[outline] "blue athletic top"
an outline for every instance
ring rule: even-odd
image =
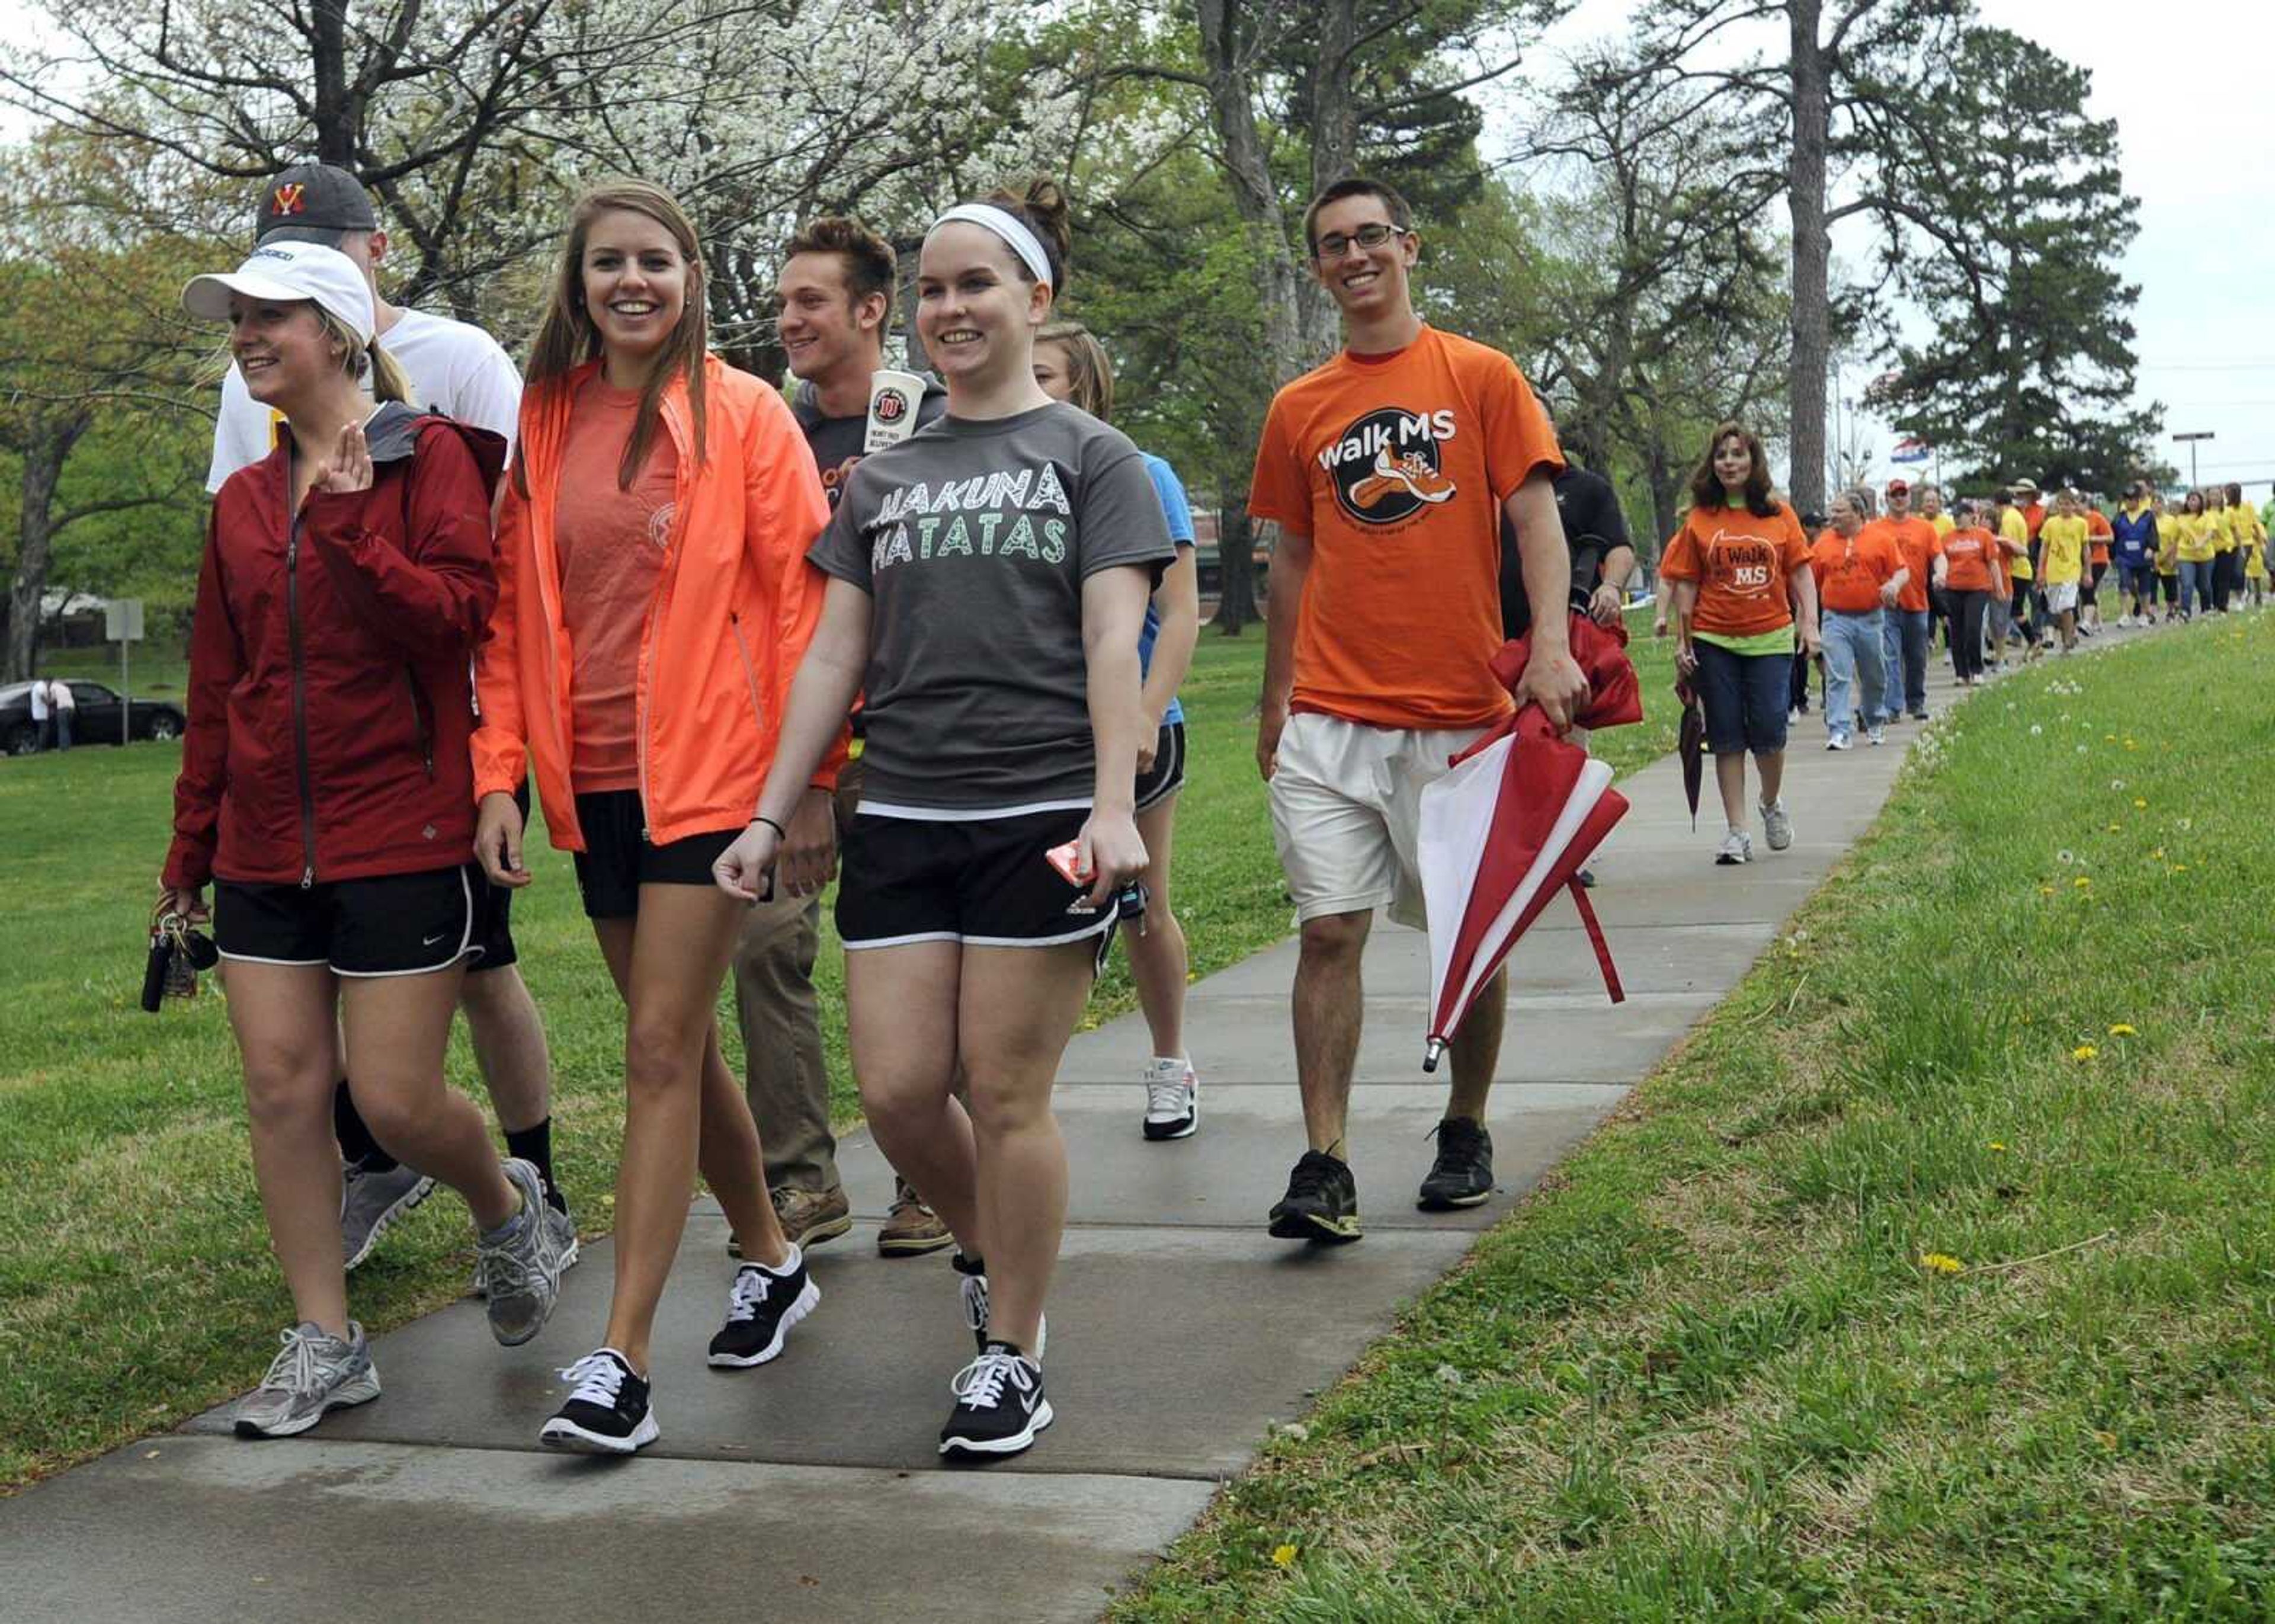
[[[1150,454],[1141,455],[1160,501],[1173,544],[1181,548],[1192,548],[1196,544],[1194,525],[1186,495],[1175,473],[1164,459]],[[1149,600],[1138,646],[1142,675],[1148,671],[1160,626],[1160,616]],[[1183,715],[1180,703],[1173,698],[1164,714],[1164,724],[1183,722]]]
[[[2144,506],[2136,516],[2121,509],[2111,517],[2112,534],[2112,558],[2120,567],[2142,568],[2149,564],[2158,544],[2158,530],[2154,511]]]

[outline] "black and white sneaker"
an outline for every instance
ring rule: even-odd
[[[962,1278],[959,1282],[961,1304],[967,1328],[972,1332],[976,1348],[984,1353],[989,1341],[990,1310],[989,1287],[983,1259],[970,1257],[959,1250],[952,1255],[951,1265]],[[1047,1339],[1047,1317],[1039,1316],[1035,1356],[1039,1359],[1044,1356]]]
[[[1156,1057],[1149,1062],[1143,1076],[1147,1102],[1142,1123],[1143,1137],[1149,1142],[1170,1141],[1191,1136],[1198,1128],[1198,1076],[1188,1057]]]
[[[1269,1211],[1268,1234],[1277,1238],[1346,1244],[1362,1238],[1354,1178],[1348,1165],[1329,1153],[1308,1150],[1292,1170],[1285,1197]]]
[[[755,1262],[744,1262],[737,1271],[730,1293],[726,1321],[709,1344],[708,1364],[722,1368],[747,1368],[767,1363],[781,1354],[789,1330],[809,1314],[820,1300],[818,1286],[810,1279],[801,1249],[792,1244],[786,1265],[773,1270]]]
[[[601,1348],[559,1372],[562,1380],[573,1384],[570,1398],[542,1427],[539,1442],[546,1449],[583,1454],[628,1454],[654,1441],[661,1433],[650,1406],[651,1383],[635,1373],[625,1358],[616,1349]]]
[[[1025,1451],[1055,1417],[1045,1394],[1040,1365],[1008,1342],[992,1341],[949,1383],[956,1401],[941,1432],[940,1454],[951,1459],[999,1459]]]
[[[1450,1117],[1442,1120],[1432,1131],[1439,1141],[1433,1166],[1418,1188],[1417,1208],[1425,1211],[1442,1211],[1475,1206],[1490,1198],[1493,1185],[1491,1138],[1487,1131],[1472,1119]]]

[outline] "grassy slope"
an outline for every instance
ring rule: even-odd
[[[0,1008],[0,1488],[190,1414],[256,1380],[289,1305],[269,1260],[249,1167],[238,1076],[222,1000],[211,995],[152,1017],[137,1009],[147,903],[165,842],[176,752],[143,744],[0,763],[0,876],[14,913],[10,994]],[[1263,650],[1260,627],[1239,640],[1205,635],[1184,692],[1190,741],[1190,782],[1180,804],[1177,899],[1198,976],[1234,962],[1284,934],[1290,920],[1253,759],[1253,706]],[[619,1009],[579,910],[568,858],[533,842],[538,883],[516,902],[516,930],[526,977],[548,1022],[556,1078],[556,1156],[585,1227],[604,1229],[621,1120]],[[355,1311],[376,1330],[449,1302],[462,1288],[469,1240],[462,1207],[440,1199],[410,1218],[355,1279]],[[856,1106],[843,1054],[841,964],[826,911],[818,980],[836,1111],[850,1121]],[[1600,739],[1622,767],[1663,752],[1669,736],[1662,645],[1639,653],[1654,721]],[[1120,956],[1091,1004],[1090,1024],[1135,1006]],[[461,1027],[450,1075],[477,1087]],[[741,1065],[729,994],[721,1008],[730,1063]]]
[[[2275,622],[2199,627],[2007,681],[1934,729],[1872,835],[1721,1008],[1536,1196],[1509,1218],[1240,1484],[1116,1617],[1400,1620],[1821,1616],[2264,1618],[2275,1613],[2275,1235],[2268,1219],[2275,1098],[2267,813],[2275,802]]]

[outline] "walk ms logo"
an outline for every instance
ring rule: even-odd
[[[1318,461],[1334,483],[1338,506],[1349,518],[1366,525],[1385,526],[1401,524],[1428,507],[1448,502],[1456,493],[1455,482],[1442,470],[1441,445],[1455,436],[1455,414],[1449,410],[1414,413],[1395,407],[1377,409],[1359,418],[1333,443],[1318,453]]]

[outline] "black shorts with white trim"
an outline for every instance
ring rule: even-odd
[[[261,963],[325,966],[342,977],[373,978],[431,973],[484,952],[477,933],[477,891],[488,883],[477,864],[311,885],[215,881],[214,937],[223,959]]]
[[[1090,814],[1087,807],[1055,807],[968,820],[883,813],[864,807],[852,820],[844,844],[835,920],[848,952],[936,940],[984,947],[1042,947],[1108,936],[1117,917],[1112,903],[1094,911],[1087,910],[1087,888],[1066,880],[1046,854],[1078,836]]]

